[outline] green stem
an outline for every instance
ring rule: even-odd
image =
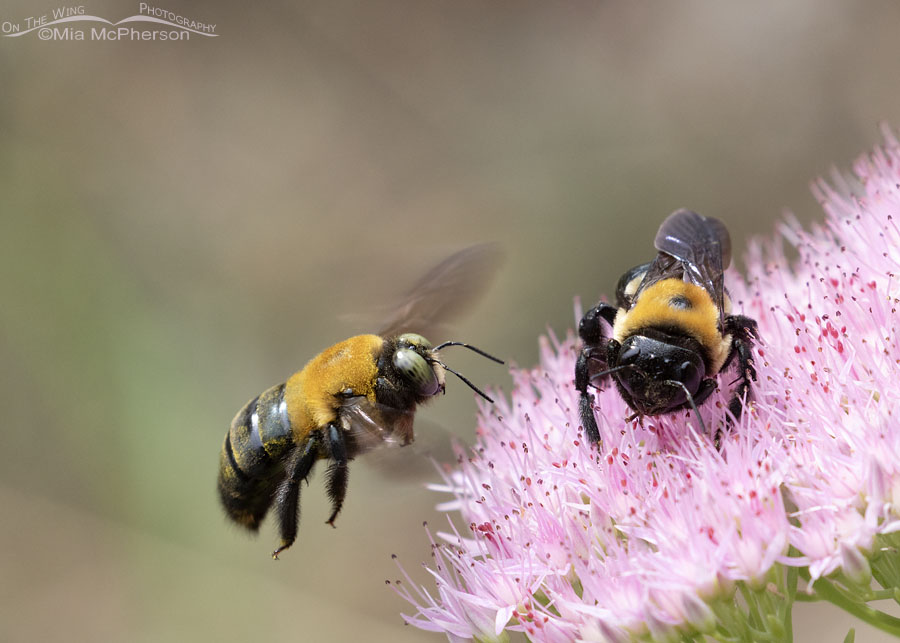
[[[796,601],[801,602],[805,602],[810,603],[822,601],[822,597],[816,595],[812,595],[805,593],[798,593],[795,598]]]
[[[736,616],[739,615],[741,621],[745,620],[743,615],[737,607],[736,601],[732,600],[713,603],[711,607],[716,617],[717,622],[716,633],[716,640],[733,642],[737,642],[741,640],[739,634],[744,628],[744,624],[740,622]]]
[[[895,594],[893,589],[884,589],[882,590],[871,590],[870,594],[866,597],[865,601],[884,600],[894,600]]]
[[[741,592],[748,606],[749,615],[749,622],[746,631],[750,636],[749,640],[755,643],[759,643],[763,641],[773,643],[785,643],[784,630],[781,623],[776,616],[778,610],[773,600],[773,595],[768,589],[754,590],[741,583]]]
[[[753,591],[743,583],[739,583],[739,588],[742,596],[747,604],[749,621],[751,626],[755,629],[761,630],[765,629],[765,623],[759,610],[759,606]]]
[[[786,641],[793,641],[792,618],[792,608],[798,594],[797,589],[799,574],[798,568],[793,566],[788,566],[785,572],[784,580],[785,584],[785,593],[787,597],[786,605],[784,615],[784,625],[786,636]]]
[[[888,588],[900,586],[900,568],[897,547],[898,543],[896,534],[883,534],[876,539],[875,554],[871,558],[871,563],[873,575],[882,587]]]
[[[881,552],[872,558],[871,565],[873,576],[880,585],[885,588],[897,587],[900,582],[900,570],[898,570],[896,562],[896,555],[889,555],[885,552]]]
[[[826,578],[821,578],[813,584],[813,588],[820,597],[853,615],[874,627],[900,638],[900,619],[874,609],[847,596]]]
[[[726,630],[718,626],[711,634],[716,640],[725,643],[739,643],[740,639],[739,639]]]
[[[780,586],[781,582],[781,568],[773,567],[771,576],[773,580],[766,589],[756,592],[763,608],[765,621],[765,630],[771,640],[781,643],[787,643],[791,641],[784,626],[782,610],[785,604],[785,597]]]

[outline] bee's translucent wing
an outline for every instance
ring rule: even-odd
[[[457,449],[461,453],[469,450],[464,440],[454,435],[444,427],[431,421],[426,417],[417,417],[415,423],[415,442],[401,449],[393,448],[384,448],[368,454],[364,459],[364,466],[376,472],[381,478],[422,484],[434,481],[437,468],[448,469],[456,464],[458,460]]]
[[[731,263],[731,243],[728,231],[722,222],[714,218],[705,217],[689,210],[681,209],[668,216],[660,226],[654,244],[659,253],[652,263],[639,289],[638,293],[654,283],[667,278],[679,278],[704,288],[714,300],[720,313],[720,321],[724,316],[724,271]]]
[[[340,412],[342,425],[349,435],[348,446],[353,456],[379,449],[378,454],[368,455],[365,461],[386,477],[397,479],[425,479],[428,474],[433,474],[437,463],[447,466],[456,460],[454,444],[461,441],[445,429],[425,420],[422,425],[426,427],[424,439],[414,443],[413,411],[400,412],[380,404],[370,402],[363,396],[346,398]],[[393,447],[411,446],[401,452]]]
[[[414,440],[413,427],[414,411],[402,411],[371,402],[364,396],[357,396],[344,399],[339,414],[343,427],[351,436],[354,454],[364,453],[382,446],[405,446]]]
[[[448,322],[468,311],[487,288],[501,261],[501,253],[497,244],[487,243],[468,247],[452,255],[437,265],[415,284],[399,303],[390,319],[378,333],[386,338],[403,333],[414,332],[430,338],[444,335],[440,331],[444,330]]]
[[[671,214],[661,225],[657,233],[654,244],[656,248],[684,262],[699,266],[707,265],[712,260],[722,271],[730,265],[731,257],[731,243],[728,231],[724,224],[717,219],[703,216],[683,208]]]

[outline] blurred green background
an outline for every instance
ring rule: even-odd
[[[441,640],[403,625],[399,613],[410,609],[383,584],[397,575],[392,552],[423,581],[419,563],[430,558],[422,523],[447,524],[432,508],[442,497],[422,487],[433,475],[401,481],[381,475],[377,456],[352,467],[349,496],[335,531],[323,524],[330,510],[318,475],[304,491],[300,542],[276,564],[268,558],[277,536],[268,524],[256,540],[225,524],[214,486],[220,444],[233,414],[247,399],[285,378],[323,347],[374,325],[373,311],[409,286],[434,260],[473,242],[499,240],[508,259],[488,295],[454,335],[526,366],[536,362],[538,336],[548,325],[560,334],[573,327],[573,296],[592,303],[626,268],[650,257],[652,235],[664,215],[683,205],[727,221],[739,250],[751,235],[768,234],[785,207],[807,220],[822,216],[807,183],[879,141],[878,122],[899,123],[900,4],[802,0],[746,4],[354,1],[235,3],[173,1],[157,6],[215,25],[219,38],[194,37],[188,42],[43,42],[35,35],[0,39],[0,302],[0,406],[4,421],[0,476],[0,641],[398,641]],[[449,393],[419,414],[419,432],[474,438],[474,395],[452,380]],[[842,640],[847,623],[823,608],[799,605],[797,641]],[[451,362],[479,384],[509,388],[506,371],[459,352]],[[12,0],[3,4],[0,23],[47,13],[58,4]],[[85,12],[115,21],[137,12],[137,3],[93,0]],[[856,640],[879,640],[863,628]]]

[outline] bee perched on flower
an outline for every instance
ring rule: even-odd
[[[574,336],[541,339],[540,368],[514,371],[511,397],[481,407],[477,446],[436,488],[453,496],[443,507],[459,514],[459,525],[433,537],[435,588],[419,589],[413,581],[391,585],[416,610],[405,621],[422,629],[443,632],[453,639],[505,640],[506,632],[522,632],[532,641],[728,640],[735,641],[791,641],[794,597],[831,602],[876,628],[900,637],[900,619],[879,610],[874,600],[900,597],[900,312],[897,298],[900,263],[900,143],[887,131],[885,145],[855,165],[862,193],[851,195],[819,182],[814,189],[826,212],[825,223],[806,231],[793,220],[780,226],[780,239],[749,247],[746,278],[729,279],[730,298],[756,320],[767,344],[746,347],[756,372],[753,411],[745,410],[718,450],[679,413],[655,414],[642,423],[623,422],[630,403],[614,387],[596,391],[598,448],[579,432],[582,392],[572,387],[572,374],[581,355]],[[732,391],[710,391],[702,409],[709,424],[725,423]],[[786,240],[798,258],[788,260],[782,247]]]
[[[716,376],[734,360],[738,363],[738,384],[728,405],[733,418],[739,419],[752,381],[757,377],[751,359],[751,349],[757,325],[754,320],[731,312],[732,304],[724,285],[724,271],[730,263],[731,242],[728,231],[720,221],[686,210],[678,210],[665,219],[656,235],[655,244],[658,254],[653,261],[632,268],[621,277],[616,288],[616,307],[602,301],[584,315],[578,326],[583,345],[575,367],[575,385],[580,394],[579,407],[582,425],[592,443],[601,440],[587,387],[612,377],[621,396],[635,412],[633,416],[666,414],[683,409],[692,409],[699,419],[698,407],[717,389]],[[610,338],[604,334],[603,321],[613,330]],[[720,433],[717,429],[715,440],[719,443]]]

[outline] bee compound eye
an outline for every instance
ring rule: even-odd
[[[410,383],[417,393],[424,396],[431,396],[436,394],[440,388],[439,382],[434,370],[424,357],[414,350],[406,348],[399,348],[394,353],[392,360],[394,367],[403,378]]]
[[[692,392],[697,390],[705,374],[705,370],[692,361],[686,360],[676,368],[677,379],[683,383]]]

